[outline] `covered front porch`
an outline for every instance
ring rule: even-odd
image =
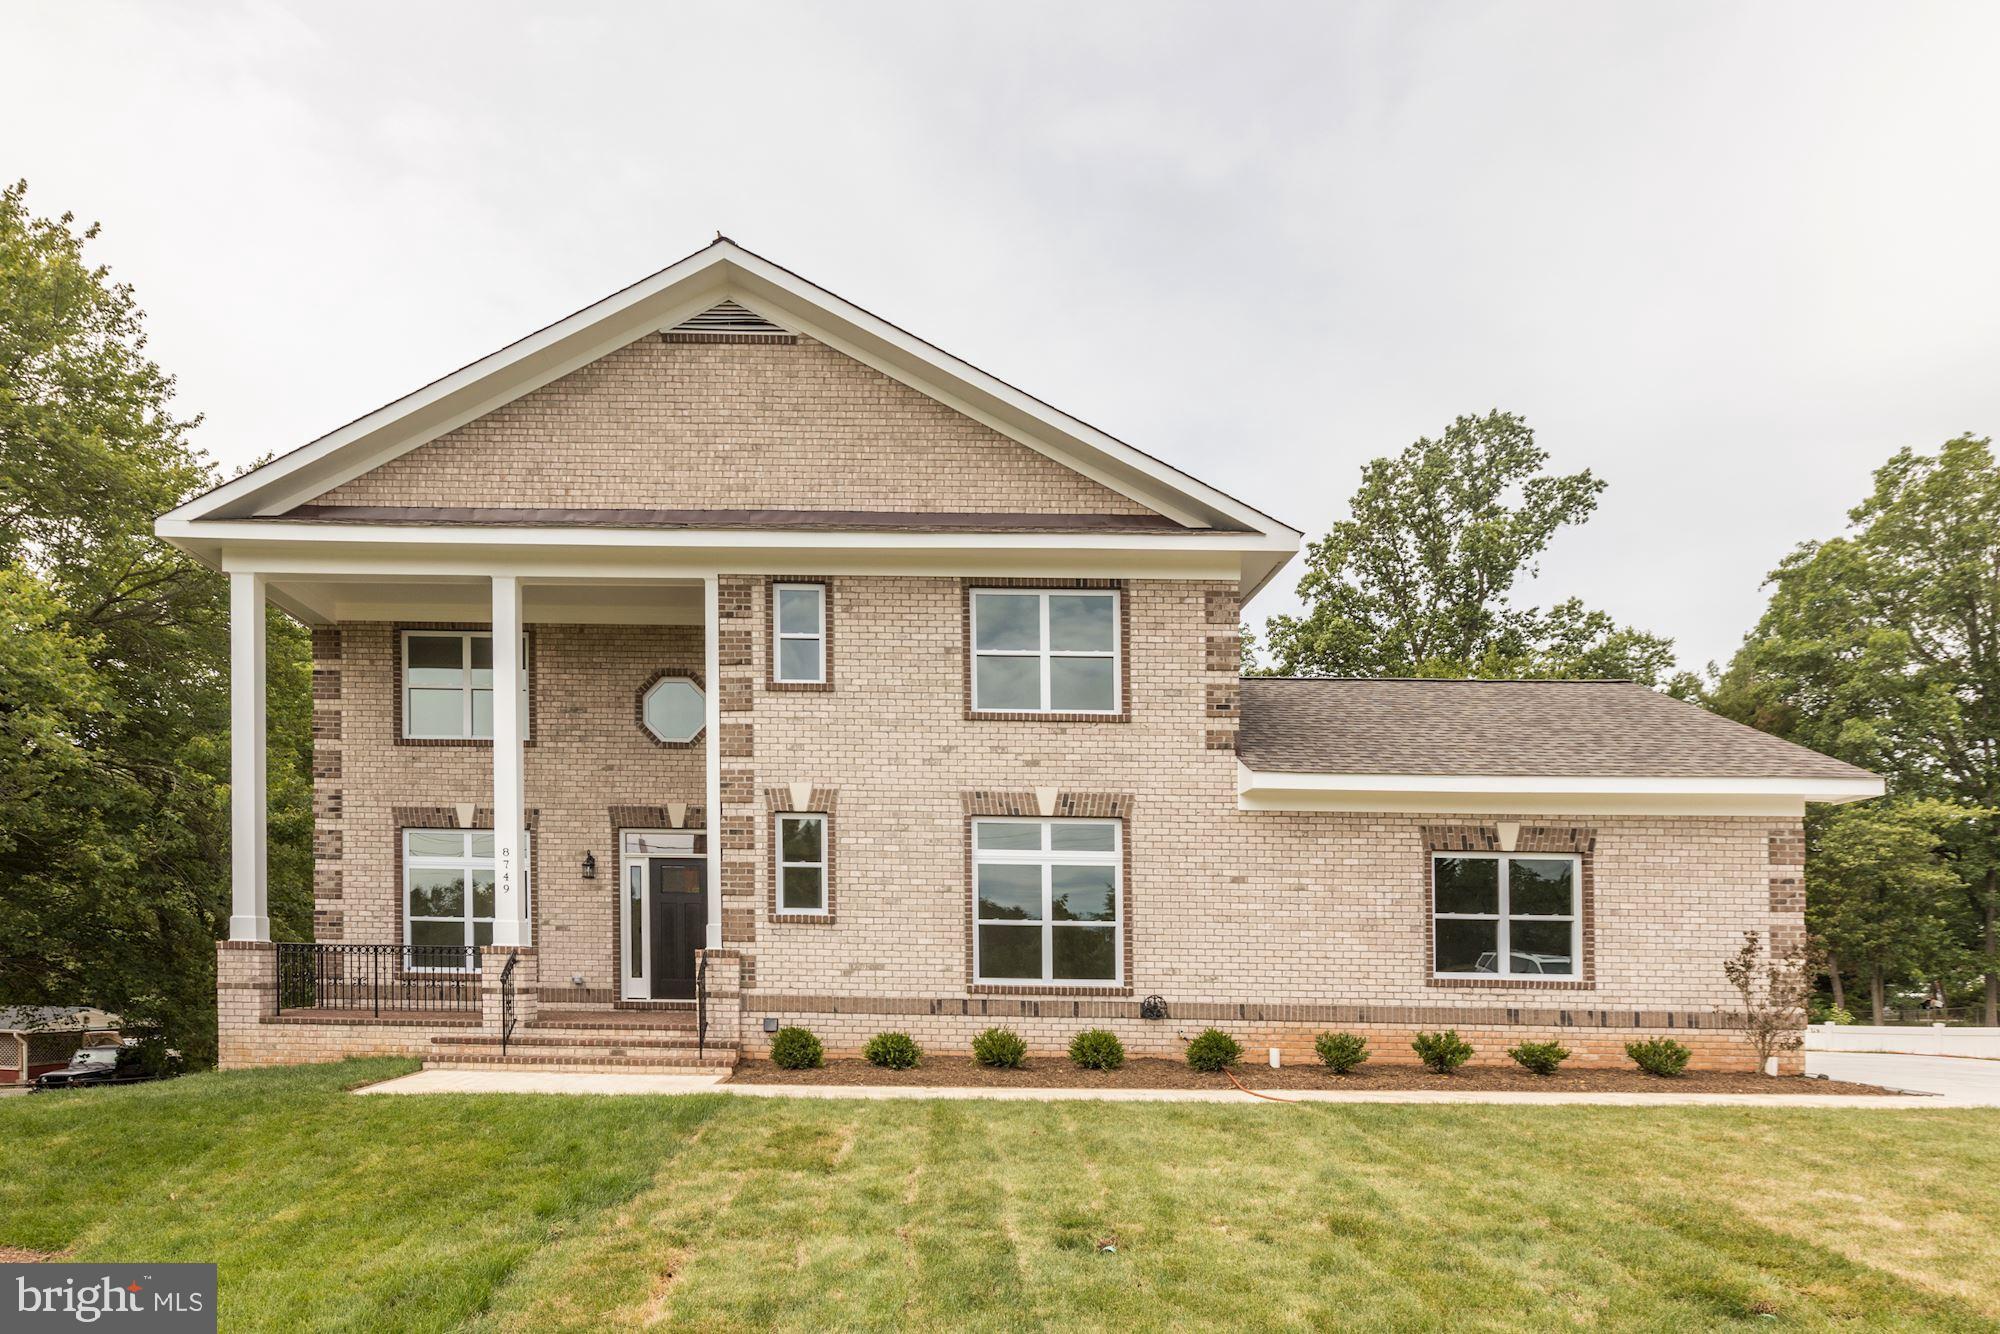
[[[525,1034],[547,1045],[549,1021],[605,1020],[562,1037],[593,1063],[652,1040],[704,1049],[722,920],[720,877],[714,873],[710,815],[720,808],[717,575],[553,570],[384,569],[306,559],[239,560],[232,552],[234,839],[230,946],[257,952],[258,1025],[357,1027],[422,1030],[405,1036],[515,1057]],[[314,627],[314,941],[271,942],[267,845],[265,614],[275,604]],[[685,1016],[642,1019],[637,1011],[682,1010]]]

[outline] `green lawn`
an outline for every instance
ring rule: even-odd
[[[346,1097],[345,1088],[407,1069],[405,1061],[205,1075],[136,1089],[0,1099],[0,1244],[105,1260],[219,1261],[224,1328],[584,1328],[643,1323],[711,1328],[1145,1328],[1177,1325],[1705,1328],[1722,1324],[1994,1327],[2000,1310],[2000,1113],[1750,1109],[788,1101],[725,1098]]]

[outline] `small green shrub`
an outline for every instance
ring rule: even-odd
[[[825,1063],[822,1042],[806,1027],[791,1026],[779,1029],[771,1039],[771,1060],[781,1068],[801,1070],[821,1067]]]
[[[1553,1041],[1543,1042],[1524,1042],[1508,1050],[1508,1055],[1519,1065],[1532,1073],[1543,1076],[1552,1075],[1571,1054],[1568,1049]]]
[[[995,1027],[984,1031],[973,1040],[972,1052],[979,1065],[996,1068],[1017,1069],[1023,1064],[1027,1050],[1025,1040],[1011,1030]]]
[[[1348,1074],[1367,1060],[1368,1050],[1366,1040],[1358,1035],[1345,1032],[1324,1032],[1315,1038],[1315,1050],[1326,1067],[1335,1074]]]
[[[1070,1060],[1080,1068],[1096,1070],[1111,1071],[1120,1068],[1126,1059],[1125,1049],[1115,1033],[1102,1029],[1092,1029],[1079,1032],[1072,1039],[1068,1050]]]
[[[1190,1041],[1186,1053],[1187,1064],[1194,1070],[1209,1073],[1218,1072],[1237,1063],[1244,1050],[1234,1038],[1216,1028],[1208,1028]]]
[[[878,1034],[870,1038],[863,1048],[863,1057],[876,1066],[899,1070],[909,1069],[918,1065],[922,1058],[922,1049],[907,1033],[891,1031]]]
[[[1854,1015],[1844,1006],[1835,1006],[1826,998],[1815,996],[1810,998],[1807,1004],[1809,1022],[1815,1024],[1853,1025],[1856,1021]]]
[[[1460,1038],[1454,1029],[1440,1033],[1418,1032],[1411,1047],[1424,1066],[1436,1073],[1450,1075],[1467,1062],[1474,1053],[1474,1049]]]
[[[1691,1055],[1689,1048],[1671,1038],[1657,1038],[1627,1043],[1625,1050],[1628,1056],[1643,1072],[1661,1077],[1677,1077],[1683,1073]]]

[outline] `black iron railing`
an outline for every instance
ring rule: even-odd
[[[704,950],[698,953],[696,987],[697,1035],[697,1061],[705,1059],[705,1045],[708,1022],[707,1015],[707,995],[706,974],[708,963],[708,952]]]
[[[309,943],[279,943],[277,949],[276,1012],[306,1009],[364,1012],[377,1016],[387,1013],[479,1010],[479,949],[475,946],[427,946]]]
[[[500,980],[500,996],[502,1017],[500,1040],[500,1053],[504,1058],[516,1022],[514,985],[513,978],[518,960],[518,955],[510,953],[503,967]]]

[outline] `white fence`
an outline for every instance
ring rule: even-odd
[[[1824,1024],[1808,1026],[1805,1045],[1807,1051],[1882,1052],[2000,1059],[2000,1028],[1960,1026],[1837,1025]]]

